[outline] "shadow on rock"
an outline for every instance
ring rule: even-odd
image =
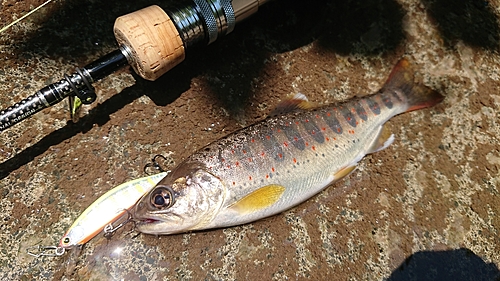
[[[41,26],[37,29],[26,33],[22,32],[11,34],[22,52],[21,56],[28,54],[40,55],[55,59],[63,58],[70,61],[74,60],[78,64],[87,64],[89,57],[94,58],[103,54],[103,47],[112,47],[116,46],[113,30],[115,19],[120,16],[157,3],[153,0],[125,1],[112,0],[108,1],[70,1],[52,2],[46,7],[44,12],[35,13],[29,17]]]
[[[392,51],[398,47],[405,37],[402,25],[402,19],[406,12],[398,2],[391,0],[373,0],[369,1],[338,0],[329,2],[328,7],[329,15],[325,20],[322,34],[318,39],[320,45],[325,48],[330,49],[342,54],[353,54],[375,55]]]
[[[469,249],[461,248],[456,250],[442,251],[429,251],[417,252],[406,259],[391,275],[387,280],[389,281],[416,280],[438,280],[443,281],[468,280],[481,281],[479,280],[490,281],[496,281],[500,280],[500,272],[496,265],[491,263],[486,263]]]
[[[325,49],[333,52],[347,54],[359,54],[365,56],[373,56],[394,51],[404,39],[402,27],[402,19],[405,13],[401,5],[393,0],[378,0],[356,1],[335,0],[287,1],[282,0],[269,2],[259,8],[259,12],[250,19],[239,24],[233,33],[222,40],[213,44],[203,51],[203,55],[195,54],[185,62],[201,69],[205,79],[211,91],[233,117],[239,115],[245,111],[248,101],[252,94],[253,80],[263,75],[266,67],[266,61],[274,54],[287,52],[307,45],[317,40],[319,48]],[[197,62],[196,66],[189,60]]]
[[[255,15],[237,26],[234,31],[225,38],[201,50],[188,50],[185,61],[154,82],[137,79],[136,84],[92,109],[90,113],[75,124],[71,123],[43,138],[37,143],[0,165],[0,179],[47,150],[50,146],[58,144],[80,132],[85,132],[91,129],[93,124],[104,125],[109,119],[109,115],[116,112],[142,95],[148,95],[156,105],[166,106],[191,87],[192,79],[196,77],[202,84],[198,86],[209,90],[209,94],[226,109],[233,119],[238,119],[245,111],[253,94],[254,80],[265,72],[266,63],[273,54],[285,52],[296,49],[316,41],[319,48],[342,54],[359,54],[365,56],[374,56],[394,51],[403,41],[402,19],[406,11],[394,0],[336,0],[332,1],[324,0],[298,1],[275,0],[263,5]],[[41,56],[75,61],[75,65],[84,65],[95,59],[103,49],[109,50],[115,44],[112,32],[112,27],[116,17],[156,3],[152,0],[135,1],[123,4],[114,0],[109,2],[103,1],[89,1],[91,2],[71,1],[61,3],[50,11],[48,18],[37,31],[18,39],[20,47],[19,62]],[[167,7],[166,2],[157,4]]]
[[[470,46],[494,50],[500,46],[500,31],[498,18],[496,16],[491,5],[488,1],[474,0],[421,0],[426,7],[430,16],[434,19],[443,38],[448,46],[452,46],[459,40]]]
[[[102,126],[110,120],[110,115],[117,112],[125,106],[143,95],[141,88],[132,86],[115,95],[91,109],[88,114],[80,118],[78,122],[74,123],[70,121],[63,127],[52,132],[44,137],[33,145],[25,149],[11,158],[0,164],[0,179],[3,179],[13,171],[32,161],[36,157],[44,153],[52,146],[57,145],[68,139],[69,139],[80,133],[85,133],[91,130],[94,125]],[[162,102],[169,103],[179,97],[182,92],[186,90],[182,87],[183,83],[176,83],[177,86],[169,88],[169,93],[162,98]],[[159,96],[159,92],[165,93],[165,89],[160,89],[165,86],[160,83],[153,85],[156,87],[149,87],[149,94]]]

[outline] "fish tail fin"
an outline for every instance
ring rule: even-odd
[[[409,62],[405,57],[396,64],[384,86],[383,89],[391,89],[401,91],[406,99],[408,106],[407,112],[433,106],[441,101],[445,98],[440,93],[422,84],[416,84],[414,81],[414,73]]]

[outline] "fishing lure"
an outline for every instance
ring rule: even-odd
[[[344,177],[354,170],[358,162],[366,155],[384,149],[393,142],[394,137],[384,125],[389,119],[398,114],[431,106],[443,100],[443,96],[423,85],[414,84],[414,76],[407,59],[402,59],[394,68],[383,88],[373,95],[354,99],[339,104],[311,107],[304,95],[298,95],[292,100],[281,103],[269,118],[231,134],[199,150],[182,162],[151,191],[140,199],[132,211],[137,231],[152,234],[170,234],[196,230],[232,226],[250,222],[282,212],[310,198],[332,183]]]
[[[146,193],[153,187],[163,178],[168,174],[165,171],[157,174],[133,180],[120,185],[107,192],[88,207],[77,219],[60,240],[59,247],[66,248],[84,244],[104,229],[107,225],[123,215],[129,209],[136,203],[138,199]]]
[[[111,234],[130,220],[130,215],[128,219],[117,226],[113,226],[112,222],[115,222],[125,214],[137,201],[142,196],[150,190],[163,178],[169,173],[167,172],[161,172],[156,174],[132,180],[117,186],[104,194],[89,206],[74,222],[60,240],[58,246],[34,246],[27,249],[29,254],[36,257],[43,256],[59,256],[65,253],[65,249],[85,244],[99,233],[104,230],[105,234]]]

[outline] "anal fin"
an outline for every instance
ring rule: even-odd
[[[276,203],[285,191],[285,187],[276,184],[272,184],[260,188],[247,195],[230,206],[229,208],[235,210],[241,214],[248,214],[268,207]]]
[[[353,166],[348,166],[343,168],[335,173],[334,176],[334,182],[339,180],[348,175],[355,170],[356,166],[357,165],[351,165]]]
[[[383,125],[382,125],[379,131],[377,136],[371,146],[368,150],[367,153],[372,153],[377,152],[386,148],[391,144],[394,142],[394,134],[389,130],[385,124]]]

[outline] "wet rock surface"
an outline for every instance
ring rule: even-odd
[[[121,70],[95,84],[99,100],[85,107],[79,122],[70,121],[66,103],[62,102],[1,133],[0,150],[0,276],[2,280],[190,280],[381,280],[495,280],[500,278],[500,111],[499,1],[464,1],[428,0],[326,1],[276,1],[265,4],[255,16],[238,26],[232,34],[204,49],[187,53],[187,60],[155,82],[144,81],[128,69]],[[203,146],[227,134],[264,118],[281,99],[298,92],[305,93],[312,102],[324,104],[372,93],[380,88],[393,66],[403,55],[409,58],[418,74],[419,81],[443,93],[447,98],[436,107],[396,116],[387,124],[397,138],[393,145],[362,160],[354,173],[302,204],[282,214],[242,226],[168,236],[139,235],[129,226],[109,239],[98,236],[81,249],[74,249],[59,257],[32,258],[25,250],[34,245],[55,245],[75,218],[97,198],[116,185],[144,175],[143,168],[155,154],[167,155],[172,166]],[[82,66],[115,49],[112,27],[115,17],[158,2],[146,1],[55,1],[0,35],[0,108],[5,108]],[[0,17],[3,25],[15,20],[44,1],[6,1],[0,3]]]

